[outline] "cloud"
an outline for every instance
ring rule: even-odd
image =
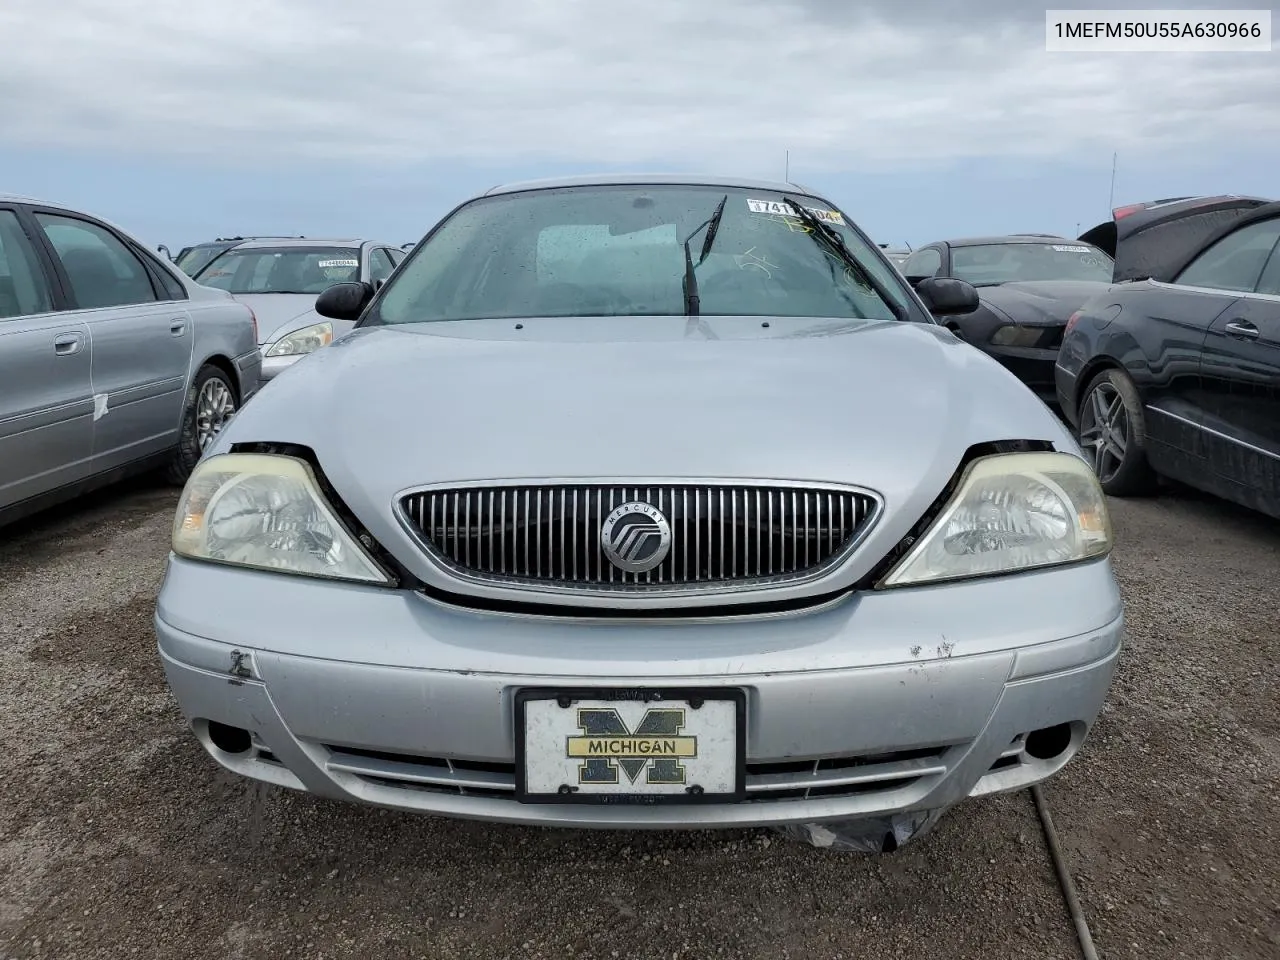
[[[1112,153],[1224,152],[1245,141],[1254,148],[1280,142],[1280,62],[1271,54],[1046,54],[1043,7],[1009,0],[961,4],[931,0],[838,3],[831,0],[650,0],[644,3],[553,0],[384,1],[374,6],[346,0],[267,0],[225,5],[177,4],[166,0],[7,0],[1,7],[0,101],[6,104],[0,141],[89,151],[107,149],[244,164],[266,157],[385,165],[437,161],[510,166],[513,161],[725,169],[745,174],[776,173],[785,148],[803,171],[886,169],[970,159],[1079,158],[1093,164]]]

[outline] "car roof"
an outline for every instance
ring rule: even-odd
[[[1270,220],[1280,217],[1280,202],[1270,202],[1255,207],[1237,218],[1222,224],[1195,246],[1184,252],[1182,256],[1172,262],[1172,265],[1156,279],[1174,278],[1202,253],[1226,236],[1257,222]]]
[[[1080,241],[1070,240],[1059,235],[1043,234],[1013,234],[1005,235],[978,237],[971,237],[938,241],[953,247],[999,244],[1034,243],[1042,244],[1048,241],[1061,241],[1077,245]]]
[[[311,238],[280,237],[278,238],[260,238],[248,239],[233,244],[239,248],[265,248],[298,247],[305,248],[312,247],[357,246],[372,242],[364,240],[351,238],[335,239]]]
[[[1273,202],[1260,197],[1236,194],[1228,195],[1169,198],[1114,207],[1111,218],[1081,234],[1080,241],[1093,244],[1112,256],[1116,264],[1112,278],[1117,282],[1139,279],[1171,280],[1210,237]]]
[[[36,198],[15,194],[0,192],[0,202],[11,203],[18,203],[62,208],[66,208],[66,205],[42,200]]]
[[[479,196],[492,196],[534,190],[594,186],[638,186],[673,185],[722,187],[765,190],[776,192],[797,192],[807,195],[813,195],[810,190],[796,183],[696,174],[652,173],[613,173],[571,176],[520,181],[495,186]]]

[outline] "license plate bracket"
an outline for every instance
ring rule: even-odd
[[[515,690],[515,798],[520,803],[633,805],[727,803],[745,800],[746,692],[739,688],[658,687],[536,687]]]

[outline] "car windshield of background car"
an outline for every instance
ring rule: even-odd
[[[309,248],[238,248],[230,250],[215,259],[194,277],[198,283],[237,294],[318,294],[333,284],[359,280],[360,250],[353,248]]]
[[[953,247],[951,252],[952,276],[978,286],[998,285],[1006,282],[1076,280],[1108,283],[1112,280],[1113,262],[1105,253],[1091,246],[1063,241],[1064,242],[992,244]]]
[[[895,319],[895,308],[909,314],[909,296],[899,275],[872,253],[871,245],[820,200],[795,198],[841,234],[860,272],[812,237],[779,195],[768,191],[708,186],[633,185],[532,191],[481,199],[460,207],[412,256],[389,281],[367,324],[515,317],[684,315],[685,239],[690,239],[701,315],[728,315]],[[701,261],[708,220],[727,194],[728,198],[708,255]],[[877,285],[897,301],[892,307],[875,289]]]
[[[228,247],[220,245],[198,246],[193,247],[185,253],[176,261],[176,265],[189,276],[193,276]]]

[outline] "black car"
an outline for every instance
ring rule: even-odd
[[[1228,216],[1221,209],[1208,219],[1226,220],[1188,249],[1177,243],[1152,245],[1148,256],[1132,271],[1143,277],[1115,285],[1088,302],[1069,322],[1055,372],[1057,397],[1063,414],[1074,426],[1107,494],[1136,496],[1154,489],[1160,475],[1280,518],[1280,203],[1252,203],[1249,197],[1240,199]]]
[[[1021,234],[940,241],[916,249],[899,268],[912,281],[929,276],[963,279],[978,288],[981,306],[972,314],[951,318],[946,325],[962,338],[1000,361],[1047,403],[1055,404],[1053,369],[1068,317],[1092,296],[1106,289],[1113,279],[1113,258],[1094,244],[1046,234]]]

